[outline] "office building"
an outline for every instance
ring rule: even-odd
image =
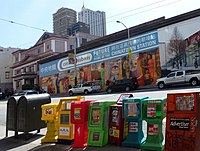
[[[78,21],[83,22],[89,25],[90,27],[90,34],[93,35],[100,36],[102,37],[106,35],[106,17],[105,12],[101,11],[95,11],[88,9],[86,9],[83,5],[81,12],[78,13]]]
[[[57,12],[53,14],[53,32],[56,34],[60,35],[65,36],[69,35],[68,30],[68,29],[71,25],[75,24],[77,19],[76,15],[76,11],[73,10],[68,8],[60,8]]]

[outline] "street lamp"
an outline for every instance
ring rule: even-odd
[[[120,21],[115,21],[118,23],[120,23],[127,29],[128,33],[128,45],[130,49],[130,36],[129,27],[128,29],[124,23]]]
[[[129,61],[129,65],[130,73],[130,77],[132,77],[132,68],[131,64],[132,56],[132,50],[130,44],[130,32],[128,27],[127,29],[127,27],[124,23],[120,21],[116,21],[117,23],[121,23],[127,30],[128,34],[128,47]]]

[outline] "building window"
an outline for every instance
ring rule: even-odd
[[[86,43],[87,41],[87,39],[83,38],[82,39],[82,43]]]
[[[71,50],[75,47],[73,45],[70,45],[70,50]]]
[[[41,48],[38,48],[38,54],[41,53]]]
[[[10,73],[11,72],[7,71],[5,73],[5,79],[10,79]]]
[[[18,62],[19,60],[19,58],[18,53],[15,57],[15,62]]]
[[[50,45],[48,45],[46,46],[47,50],[50,50]]]

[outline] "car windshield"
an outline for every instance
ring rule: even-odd
[[[18,92],[13,95],[16,96],[25,95],[25,93],[23,92]]]
[[[20,91],[16,93],[12,96],[16,96],[27,95],[34,94],[38,94],[38,92],[36,91]]]

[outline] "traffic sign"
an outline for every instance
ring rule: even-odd
[[[130,47],[128,50],[128,55],[131,56],[132,56],[132,49]]]

